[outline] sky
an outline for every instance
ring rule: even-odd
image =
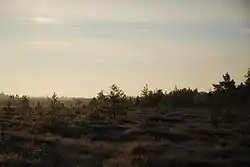
[[[51,95],[55,92],[62,96],[74,96],[93,97],[101,90],[107,91],[110,85],[117,84],[129,95],[138,95],[146,82],[151,89],[160,88],[171,91],[177,84],[177,88],[190,87],[205,91],[212,89],[212,84],[220,81],[224,73],[229,72],[238,83],[244,80],[244,75],[250,67],[250,1],[246,0],[41,0],[0,0],[0,91],[11,94],[26,94],[32,96],[46,96]]]

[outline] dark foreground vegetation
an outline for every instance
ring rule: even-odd
[[[246,81],[237,86],[229,74],[225,74],[219,83],[213,85],[215,91],[209,92],[198,92],[198,90],[184,89],[176,89],[168,93],[160,89],[151,90],[145,85],[140,96],[136,97],[129,97],[116,85],[111,85],[110,92],[106,94],[102,91],[86,105],[80,100],[75,100],[75,104],[66,104],[59,100],[55,93],[45,105],[38,101],[36,105],[31,105],[28,97],[10,96],[6,104],[1,107],[0,118],[0,166],[27,167],[31,166],[42,167],[136,167],[207,167],[211,166],[250,167],[250,69],[245,76]]]

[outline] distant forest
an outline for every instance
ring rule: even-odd
[[[112,85],[108,94],[106,94],[102,91],[98,94],[96,98],[92,99],[91,103],[95,104],[96,103],[100,104],[100,103],[104,104],[110,102],[113,104],[119,103],[127,101],[127,102],[132,101],[137,105],[144,107],[162,106],[173,107],[179,107],[210,106],[227,108],[232,107],[250,107],[250,67],[247,72],[244,76],[246,81],[236,86],[235,80],[231,78],[230,74],[228,72],[222,76],[222,80],[217,83],[212,85],[213,87],[213,91],[207,92],[199,92],[198,89],[193,89],[187,88],[179,89],[176,87],[173,91],[167,92],[161,89],[149,90],[147,83],[142,90],[140,95],[136,97],[127,97],[121,89],[117,85]]]
[[[97,94],[93,99],[87,100],[83,98],[77,98],[70,100],[74,102],[68,102],[67,98],[63,99],[58,98],[56,94],[52,95],[63,103],[72,106],[87,105],[91,106],[104,105],[123,106],[124,107],[128,106],[151,107],[157,106],[174,107],[182,107],[209,106],[229,108],[230,107],[250,107],[250,67],[247,72],[244,76],[246,80],[238,85],[237,86],[234,79],[227,73],[222,76],[222,80],[217,83],[212,85],[213,86],[213,90],[209,92],[200,92],[196,89],[185,88],[179,89],[176,87],[173,91],[167,92],[158,88],[151,91],[146,83],[139,96],[134,97],[126,95],[123,90],[116,85],[115,84],[110,87],[110,91],[106,94],[102,91]],[[0,97],[1,104],[8,103],[9,106],[15,104],[20,99],[29,98],[26,96],[20,97],[17,95],[7,95],[1,92]],[[35,101],[39,104],[45,104],[48,99],[44,98],[36,98]],[[34,98],[33,101],[34,104]]]

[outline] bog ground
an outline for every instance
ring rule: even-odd
[[[48,114],[45,107],[43,112],[33,110],[33,121],[23,121],[18,111],[2,111],[0,115],[1,134],[0,147],[0,166],[39,166],[48,167],[53,166],[78,167],[82,166],[87,167],[145,167],[176,167],[215,166],[250,167],[250,115],[248,111],[240,110],[235,110],[215,112],[212,108],[178,108],[173,109],[167,108],[160,110],[156,108],[133,108],[123,113],[117,114],[116,120],[102,112],[97,113],[93,112],[89,112],[88,108],[82,109],[81,113],[75,113],[73,108],[68,107],[58,114],[56,118]]]

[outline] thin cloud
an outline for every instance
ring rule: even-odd
[[[142,28],[137,31],[139,31],[143,33],[146,33],[151,31],[151,30],[146,28]]]
[[[50,24],[55,23],[55,20],[53,18],[47,17],[36,17],[31,20],[35,23],[42,24]]]
[[[31,42],[26,42],[26,45],[32,46],[43,47],[57,47],[68,46],[68,42],[64,41],[33,41]]]
[[[215,0],[207,1],[187,0],[183,1],[177,0],[118,0],[81,0],[83,1],[76,0],[68,1],[46,0],[42,1],[32,0],[25,0],[21,1],[17,0],[8,0],[10,1],[3,0],[6,3],[0,2],[0,9],[1,13],[0,17],[8,19],[13,18],[11,19],[36,16],[35,21],[38,23],[52,23],[51,18],[59,18],[60,20],[67,21],[77,20],[82,21],[90,20],[138,22],[163,21],[196,21],[200,22],[213,21],[224,21],[245,20],[249,20],[248,8],[242,0],[235,1],[231,0]],[[40,17],[44,15],[48,17]]]

